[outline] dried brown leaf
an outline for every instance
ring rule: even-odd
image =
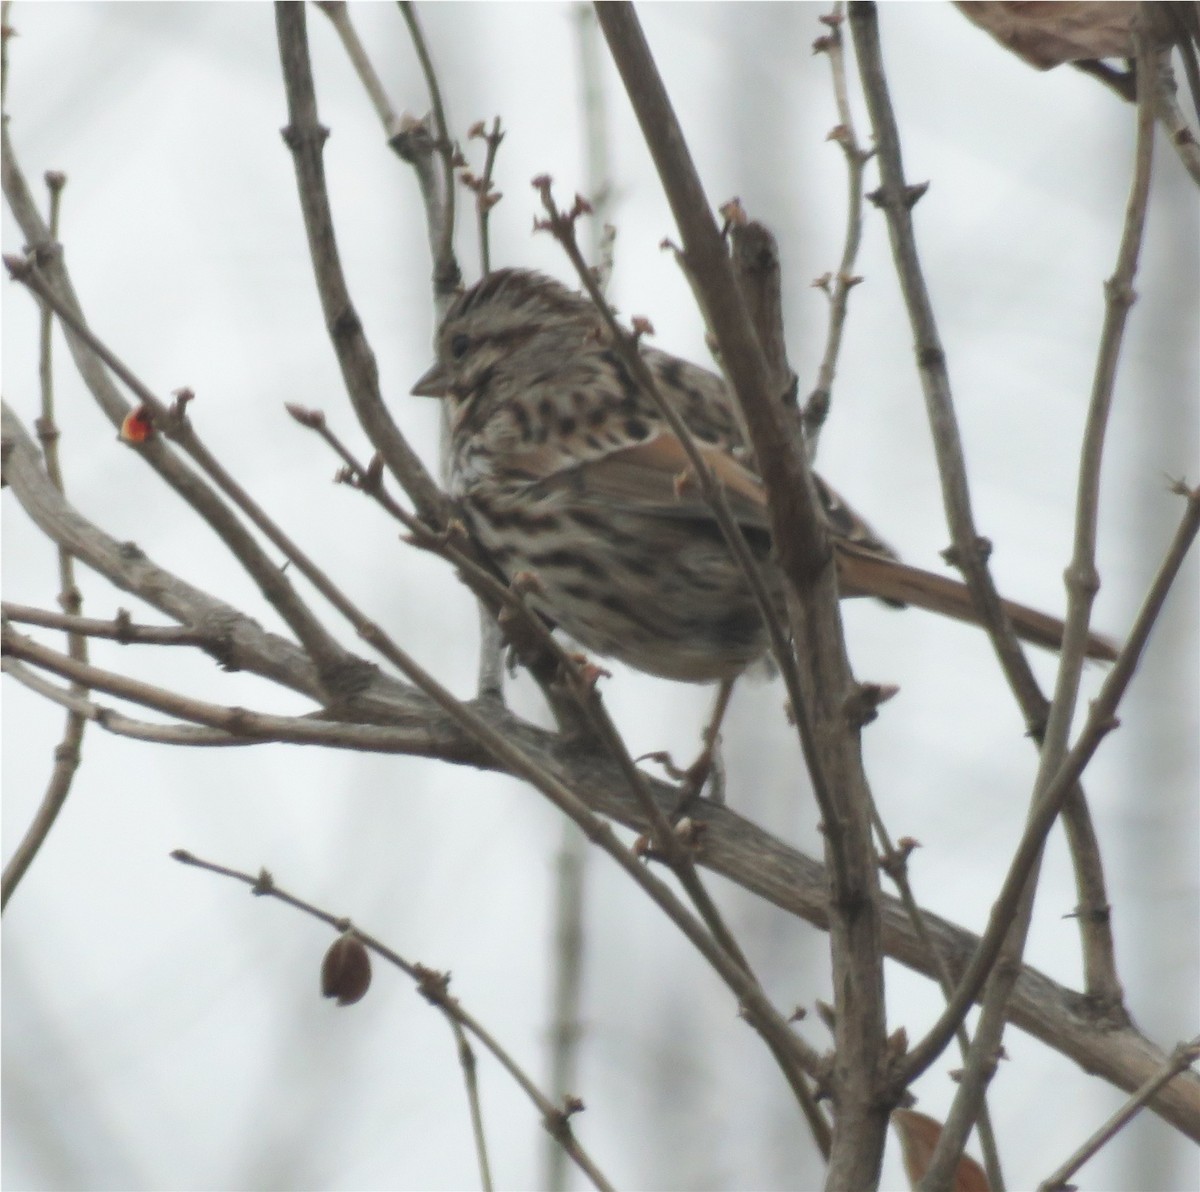
[[[321,991],[324,997],[335,999],[340,1007],[355,1004],[364,997],[371,984],[371,969],[369,955],[361,941],[348,931],[340,936],[327,950],[321,966]]]
[[[891,1123],[900,1140],[904,1165],[911,1187],[916,1189],[924,1177],[943,1129],[942,1124],[932,1117],[909,1109],[895,1109],[891,1116]],[[959,1161],[951,1187],[956,1192],[991,1192],[984,1169],[973,1159],[964,1154]]]

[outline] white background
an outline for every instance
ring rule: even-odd
[[[364,1003],[342,1011],[317,998],[317,968],[329,936],[316,923],[167,859],[174,846],[254,871],[357,921],[412,959],[453,971],[455,992],[536,1074],[544,1069],[553,872],[562,826],[536,795],[511,781],[422,761],[275,748],[183,752],[88,730],[84,764],[60,824],[7,910],[4,937],[4,1186],[15,1188],[458,1188],[478,1185],[462,1091],[449,1032],[403,981],[382,970]],[[285,400],[321,408],[363,455],[315,297],[282,126],[286,119],[270,6],[195,4],[16,5],[7,102],[16,154],[33,184],[47,168],[69,174],[61,239],[91,325],[160,396],[186,384],[199,395],[190,411],[209,446],[357,602],[460,694],[472,690],[476,628],[473,605],[445,567],[409,548],[369,502],[329,483],[335,460],[282,412]],[[911,179],[932,181],[915,217],[961,419],[977,517],[1006,595],[1061,610],[1079,440],[1128,187],[1134,111],[1075,71],[1031,72],[946,5],[884,5],[881,32]],[[580,1139],[619,1187],[804,1188],[820,1185],[804,1127],[762,1048],[704,964],[608,862],[590,867]],[[792,359],[807,389],[824,339],[825,298],[807,283],[838,263],[845,207],[842,154],[824,135],[836,121],[815,5],[644,6],[641,16],[714,204],[736,195],[781,238]],[[874,789],[891,832],[920,839],[912,876],[924,904],[979,930],[1022,822],[1036,757],[980,632],[860,602],[844,610],[856,673],[902,687],[864,739]],[[1165,1048],[1197,1032],[1197,567],[1193,556],[1087,785],[1107,861],[1122,976],[1137,1023]],[[1197,204],[1178,163],[1160,142],[1145,252],[1107,447],[1095,624],[1122,636],[1182,511],[1165,478],[1197,479]],[[549,237],[530,235],[534,174],[551,173],[563,201],[585,186],[574,7],[460,4],[421,9],[455,130],[503,116],[493,260],[571,274]],[[307,10],[342,259],[397,422],[435,467],[438,410],[407,391],[429,362],[428,258],[415,179],[391,153],[324,16]],[[881,216],[871,211],[820,468],[910,560],[934,568],[947,537],[920,393]],[[211,534],[117,441],[75,377],[60,343],[57,378],[68,495],[108,532],[276,628],[275,618]],[[655,323],[658,345],[705,362],[700,317],[660,240],[675,231],[614,72],[605,70],[619,231],[613,301]],[[1123,1098],[1014,1030],[992,1103],[1011,1188],[1033,1187]],[[745,682],[724,735],[731,805],[800,847],[820,851],[778,684]],[[713,879],[713,886],[780,1006],[829,998],[825,938]],[[4,854],[8,856],[45,788],[62,714],[4,683]],[[693,754],[709,693],[617,670],[603,690],[633,749]],[[1079,1177],[1085,1188],[1191,1188],[1199,1176],[1195,1150],[1147,1114]],[[302,702],[185,653],[95,645],[93,661],[227,703],[295,712]],[[480,1073],[498,1186],[537,1186],[543,1134],[530,1107],[486,1059]],[[1027,958],[1059,981],[1080,985],[1073,889],[1059,834],[1054,835]],[[352,8],[397,108],[426,110],[424,86],[395,7]],[[4,494],[4,595],[53,607],[54,557]],[[27,294],[4,288],[4,395],[30,424],[36,413],[35,309]],[[917,1037],[939,1005],[926,980],[889,965],[890,1021]],[[920,1109],[940,1115],[953,1093],[950,1055],[919,1082]],[[87,576],[85,612],[108,617],[131,600]],[[478,265],[466,203],[458,243],[468,277]],[[521,681],[512,699],[531,718],[545,715]],[[813,1017],[801,1028],[816,1047],[829,1042]],[[884,1187],[904,1183],[889,1151]],[[6,211],[5,252],[22,243]],[[1048,688],[1054,659],[1034,659]]]

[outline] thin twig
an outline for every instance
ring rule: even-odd
[[[368,437],[408,495],[423,521],[442,529],[453,517],[453,507],[395,424],[382,398],[376,359],[354,307],[340,262],[322,160],[322,145],[328,132],[319,123],[307,38],[303,4],[280,3],[276,7],[276,23],[288,105],[288,123],[283,136],[292,153],[301,208],[308,237],[315,278],[325,320],[351,402]]]
[[[1200,489],[1190,490],[1181,485],[1177,489],[1185,498],[1186,508],[1168,551],[1113,667],[1092,704],[1078,739],[1039,795],[993,907],[988,924],[956,989],[955,996],[925,1038],[909,1052],[905,1083],[914,1079],[935,1059],[948,1040],[955,1021],[960,1021],[983,985],[1002,944],[1023,889],[1061,805],[1107,733],[1116,727],[1115,712],[1136,670],[1147,641],[1186,556],[1200,530]]]
[[[248,746],[259,742],[219,730],[191,724],[160,724],[134,719],[89,699],[74,694],[73,686],[59,687],[14,657],[6,655],[0,661],[0,668],[14,680],[45,699],[86,720],[94,722],[105,731],[117,736],[159,744],[194,746]]]
[[[46,790],[30,824],[4,868],[0,884],[0,912],[4,908],[48,837],[67,799],[81,760],[81,750],[86,720],[74,710],[68,710],[62,738],[53,753],[54,762]],[[39,312],[39,373],[41,396],[41,414],[36,424],[49,480],[60,493],[66,494],[58,448],[60,434],[55,415],[52,345],[52,311],[44,302]],[[77,614],[82,606],[82,596],[76,582],[73,557],[60,545],[57,549],[59,589],[59,603],[67,614]],[[58,241],[62,193],[67,179],[61,172],[50,171],[45,176],[49,197],[48,229],[51,240]],[[78,661],[87,663],[88,649],[86,638],[76,631],[68,629],[68,652]],[[87,689],[75,686],[72,694],[85,699]],[[1,23],[7,26],[7,6]],[[2,36],[7,43],[8,29],[4,28]]]
[[[480,1183],[485,1192],[492,1192],[493,1184],[483,1123],[477,1075],[477,1062],[465,1029],[457,1019],[451,1018],[450,1025],[455,1038],[457,1051],[466,1089],[477,1161],[480,1171]],[[560,1148],[566,1158],[568,1151],[564,1148]]]
[[[612,247],[615,231],[610,222],[614,191],[611,169],[611,153],[609,129],[609,112],[603,85],[605,63],[595,15],[589,3],[576,3],[578,57],[581,87],[580,104],[583,122],[582,135],[586,157],[585,183],[587,196],[595,217],[591,226],[591,254],[601,290],[606,290],[612,267]]]
[[[343,0],[317,0],[316,7],[328,17],[340,39],[353,67],[390,140],[402,131],[402,124],[393,107],[381,80],[371,61],[350,17],[347,3]]]
[[[492,177],[497,152],[503,137],[499,117],[495,117],[491,133],[487,132],[483,121],[478,122],[468,131],[468,137],[485,139],[486,144],[484,169],[481,178],[465,170],[459,175],[463,184],[474,191],[481,271],[484,276],[491,272],[491,258],[489,225],[491,208],[503,197],[492,189]],[[478,697],[503,701],[504,661],[504,647],[501,628],[482,604],[479,609],[480,625],[480,641],[477,686]],[[450,439],[448,405],[441,406],[442,454],[443,476],[449,467],[448,450]],[[437,303],[435,295],[435,308],[440,318],[445,314],[445,306]]]
[[[216,487],[298,568],[320,593],[337,605],[339,592],[325,574],[269,516],[221,464],[196,433],[185,411],[187,398],[181,393],[171,407],[155,395],[87,326],[75,310],[57,296],[38,267],[23,258],[4,257],[10,275],[52,308],[66,330],[133,393],[156,431],[160,431],[186,451]],[[259,549],[252,552],[258,566],[253,573],[266,597],[274,604],[331,679],[345,666],[346,652],[299,599],[277,567],[265,568],[266,558]],[[234,536],[230,516],[225,516],[219,528],[226,545],[245,567],[252,554],[247,544],[249,536]],[[143,443],[127,439],[129,447],[161,464],[165,451],[156,434]],[[194,509],[215,523],[217,506],[191,501]]]
[[[1117,1111],[1071,1156],[1039,1185],[1038,1192],[1069,1192],[1068,1180],[1123,1129],[1142,1109],[1159,1090],[1200,1058],[1200,1035],[1176,1047],[1169,1060],[1159,1072],[1146,1081],[1126,1103]]]
[[[439,84],[430,53],[418,20],[415,5],[407,0],[400,0],[399,6],[407,27],[429,91],[436,136],[434,147],[443,162],[442,189],[443,210],[438,228],[440,239],[434,251],[434,278],[438,294],[449,295],[459,282],[460,276],[453,249],[453,239],[455,219],[455,192],[454,183],[455,147],[450,136]]]
[[[486,145],[483,171],[478,177],[466,170],[459,176],[464,185],[474,192],[480,253],[481,273],[485,277],[492,271],[489,229],[490,210],[502,199],[502,193],[493,190],[492,182],[497,153],[504,136],[499,117],[495,117],[490,133],[482,120],[478,122],[468,131],[468,138],[484,140]]]
[[[574,1096],[583,1036],[583,974],[587,957],[586,936],[588,878],[590,851],[574,826],[564,822],[560,835],[555,868],[553,947],[551,951],[548,1085],[558,1097]],[[606,218],[610,197],[610,157],[607,136],[607,108],[601,82],[601,59],[598,33],[589,4],[578,4],[576,29],[581,81],[582,138],[586,154],[586,185],[598,223]],[[550,1192],[566,1192],[569,1175],[562,1150],[548,1141],[543,1150],[543,1186]],[[593,257],[599,265],[598,237],[593,239]]]
[[[1153,59],[1134,20],[1138,84],[1137,132],[1131,188],[1114,273],[1106,285],[1106,307],[1090,404],[1084,430],[1079,472],[1074,551],[1067,573],[1068,600],[1061,657],[1034,788],[1030,822],[1040,821],[1037,833],[1024,835],[1006,882],[1006,893],[1012,892],[1010,926],[998,954],[1005,959],[989,976],[972,1050],[923,1183],[932,1189],[949,1180],[978,1111],[984,1090],[991,1077],[1006,1018],[1005,1009],[1025,946],[1042,849],[1062,803],[1102,736],[1114,726],[1116,707],[1133,670],[1120,657],[1096,700],[1072,757],[1080,767],[1072,773],[1066,770],[1066,756],[1086,647],[1091,605],[1099,585],[1095,557],[1101,463],[1118,362],[1134,284],[1148,206],[1154,134],[1151,68]],[[1091,747],[1081,754],[1079,744]]]
[[[137,446],[138,451],[176,492],[210,525],[317,662],[324,679],[338,689],[349,677],[340,669],[346,655],[303,602],[285,575],[220,495],[154,434]],[[51,240],[17,164],[5,123],[0,131],[4,146],[0,154],[5,194],[32,251],[33,266],[24,260],[13,260],[31,285],[54,306],[57,314],[69,313],[70,319],[63,322],[76,366],[99,406],[114,425],[120,428],[133,413],[91,345],[95,337],[78,335],[73,327],[87,328],[62,259],[61,248]],[[182,398],[172,414],[182,424]]]
[[[816,459],[820,434],[831,408],[833,385],[847,317],[850,291],[863,280],[854,272],[862,237],[865,166],[875,152],[861,148],[849,97],[843,32],[845,3],[836,0],[829,15],[819,18],[829,31],[814,42],[813,50],[828,56],[838,122],[826,138],[839,144],[847,170],[847,214],[843,250],[836,273],[812,283],[825,292],[830,302],[826,340],[815,385],[803,408],[805,439],[810,461]],[[874,800],[872,813],[882,868],[894,883],[917,936],[928,945],[938,984],[947,1000],[953,992],[954,978],[945,956],[937,950],[911,886],[908,874],[908,851],[896,850]],[[1004,1185],[996,1140],[986,1102],[981,1108],[978,1124],[980,1145],[992,1192],[1002,1192]],[[965,1057],[971,1041],[965,1026],[960,1025],[955,1038]]]
[[[924,186],[909,186],[905,180],[899,136],[883,66],[874,6],[852,3],[850,12],[859,70],[874,129],[882,181],[877,200],[885,210],[896,265],[917,347],[917,361],[938,462],[938,472],[954,546],[951,558],[962,569],[1007,680],[1021,708],[1031,737],[1039,743],[1044,733],[1048,703],[1002,613],[986,562],[986,541],[976,533],[946,362],[917,250],[910,209],[924,191]],[[1089,993],[1100,1004],[1120,1008],[1120,989],[1114,973],[1111,931],[1101,912],[1107,905],[1102,869],[1082,790],[1072,793],[1064,821],[1080,893],[1080,928]]]
[[[8,42],[14,31],[10,23],[12,0],[4,0],[0,7],[0,110],[7,119],[7,108],[6,104],[8,75]]]
[[[215,644],[212,636],[195,629],[170,626],[155,626],[135,624],[123,609],[111,620],[85,617],[73,614],[60,613],[5,601],[0,607],[0,615],[12,622],[59,630],[84,637],[112,640],[122,644],[138,644],[174,646],[209,646]]]
[[[826,138],[837,143],[842,150],[847,172],[847,209],[845,239],[837,272],[832,278],[827,276],[814,283],[829,297],[829,312],[825,346],[818,369],[816,383],[806,401],[803,411],[805,437],[810,460],[815,460],[821,432],[831,407],[833,386],[847,316],[850,291],[863,280],[854,273],[861,241],[863,222],[863,181],[866,163],[874,152],[860,148],[848,94],[842,25],[844,21],[844,4],[838,0],[829,15],[820,18],[830,31],[814,42],[814,52],[824,52],[829,59],[838,123]]]
[[[246,708],[212,703],[79,661],[43,645],[5,624],[2,631],[3,654],[60,676],[91,691],[103,692],[179,719],[218,730],[246,742],[280,742],[368,749],[383,752],[410,752],[422,737],[431,744],[427,733],[392,732],[380,725],[383,731],[362,732],[372,726],[347,724],[332,719],[280,716],[255,712]],[[108,710],[94,704],[95,712],[82,711],[85,705],[76,703],[82,714],[104,725]],[[209,740],[204,743],[225,743]]]
[[[955,989],[955,978],[946,954],[938,945],[926,921],[925,913],[917,902],[908,874],[908,859],[917,842],[904,841],[899,849],[894,844],[877,808],[873,806],[872,815],[879,846],[881,867],[895,884],[901,902],[917,937],[927,949],[934,971],[934,977],[946,1001],[950,1001]],[[990,1192],[1003,1192],[1005,1186],[999,1151],[986,1097],[982,1102],[976,1125]],[[960,1023],[955,1032],[956,1043],[965,1059],[972,1043],[965,1023]]]
[[[581,835],[569,823],[564,823],[557,857],[553,906],[554,923],[552,944],[551,1003],[549,1018],[549,1059],[547,1084],[556,1098],[575,1095],[581,1037],[583,1033],[580,1008],[582,999],[584,961],[586,956],[584,942],[585,876],[588,851]],[[541,1184],[550,1192],[566,1192],[566,1170],[561,1149],[548,1144],[543,1154],[544,1175]]]
[[[714,475],[678,410],[666,399],[638,349],[637,338],[626,331],[616,318],[579,248],[574,228],[578,218],[586,209],[578,198],[571,212],[561,212],[550,191],[550,178],[541,176],[533,180],[549,218],[538,226],[550,232],[563,248],[585,289],[605,321],[616,349],[642,391],[653,403],[683,447],[691,472],[689,476],[708,505],[755,598],[771,643],[771,653],[783,677],[794,707],[800,703],[800,689],[787,633],[779,618],[761,570],[733,513],[723,487]]]
[[[566,1114],[552,1103],[506,1048],[463,1007],[460,999],[449,994],[449,975],[409,961],[375,937],[353,925],[349,919],[337,916],[279,887],[267,870],[254,875],[202,859],[182,848],[171,852],[171,857],[182,864],[232,879],[248,886],[255,896],[270,897],[327,925],[342,935],[350,933],[369,950],[402,972],[414,982],[420,995],[454,1024],[479,1041],[533,1103],[547,1128],[560,1137],[573,1160],[598,1189],[613,1189],[611,1185],[575,1139]]]

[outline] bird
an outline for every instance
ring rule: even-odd
[[[502,267],[454,298],[437,333],[436,361],[411,389],[414,395],[438,398],[449,403],[449,487],[471,532],[510,581],[520,576],[526,601],[586,650],[662,678],[700,683],[733,680],[767,653],[769,639],[758,603],[698,485],[686,482],[690,467],[683,445],[626,363],[605,320],[592,300],[537,271]],[[773,558],[764,487],[745,439],[734,394],[721,375],[640,342],[638,349],[662,397],[677,411],[725,494],[776,605],[783,612],[785,581]],[[869,596],[978,624],[981,617],[964,582],[907,564],[827,482],[813,475],[828,527],[841,597]],[[1006,599],[1003,609],[1019,638],[1053,650],[1061,646],[1064,623],[1053,616]],[[1086,646],[1089,657],[1112,661],[1117,649],[1107,638],[1092,633]]]

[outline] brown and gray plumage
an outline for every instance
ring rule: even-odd
[[[506,575],[533,573],[527,600],[584,647],[671,680],[708,681],[733,678],[766,652],[768,642],[759,610],[709,508],[694,485],[679,483],[688,466],[682,446],[621,359],[599,313],[589,299],[536,272],[506,269],[494,272],[454,301],[438,334],[437,363],[414,385],[413,394],[447,399],[451,405],[451,491],[459,499],[471,529]],[[676,408],[726,492],[738,522],[782,604],[783,579],[772,565],[764,489],[750,461],[727,383],[710,371],[650,347],[641,352],[663,396]],[[817,483],[833,539],[841,596],[868,595],[976,623],[980,620],[964,583],[904,564],[823,481]],[[1059,619],[1007,601],[1004,608],[1019,636],[1052,649],[1060,646],[1063,626]],[[1092,657],[1112,659],[1112,644],[1095,635],[1088,646]]]

